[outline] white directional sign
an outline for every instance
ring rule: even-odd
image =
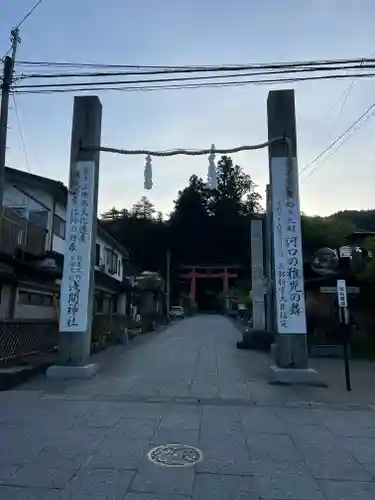
[[[338,304],[340,308],[346,308],[348,304],[347,301],[347,291],[346,284],[345,280],[337,280],[337,286]]]

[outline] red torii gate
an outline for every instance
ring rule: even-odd
[[[187,270],[179,277],[186,279],[190,279],[190,293],[191,297],[195,300],[196,296],[196,278],[223,278],[223,286],[222,291],[227,292],[229,288],[229,278],[238,278],[238,272],[234,271],[240,266],[232,265],[183,265],[182,268]],[[219,272],[215,272],[212,270],[220,270]]]

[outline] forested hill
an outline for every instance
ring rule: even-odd
[[[334,214],[333,217],[337,217],[343,222],[354,225],[358,231],[375,231],[375,210],[347,210],[343,211],[340,211]]]

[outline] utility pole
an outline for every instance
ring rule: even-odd
[[[4,64],[2,86],[1,106],[0,111],[0,216],[2,212],[3,202],[3,195],[5,184],[5,169],[6,159],[7,137],[8,122],[9,102],[10,91],[12,83],[15,60],[18,43],[20,43],[19,30],[18,28],[14,28],[11,32],[12,50],[12,56],[6,56],[4,60]]]

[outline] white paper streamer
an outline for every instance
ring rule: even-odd
[[[146,155],[146,159],[144,171],[144,189],[151,190],[153,186],[152,173],[152,159],[150,155]]]
[[[216,155],[215,154],[215,144],[211,145],[211,152],[208,158],[209,159],[208,172],[207,179],[209,188],[214,189],[218,188],[217,187],[217,176],[215,160]]]

